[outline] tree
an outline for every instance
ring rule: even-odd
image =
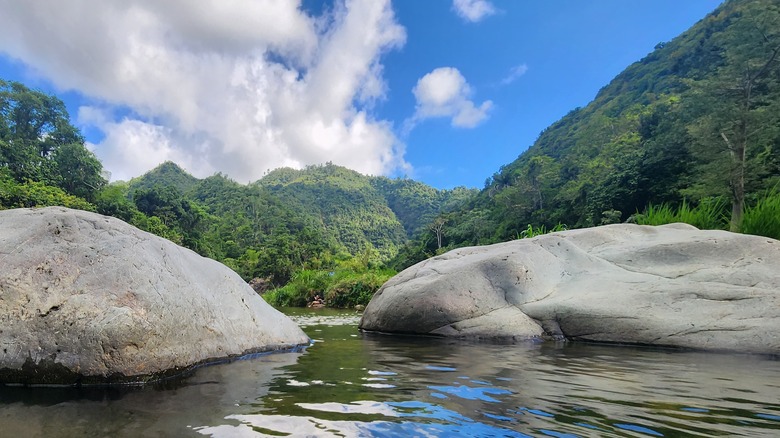
[[[132,221],[134,216],[140,213],[133,202],[129,199],[127,183],[114,183],[105,187],[97,196],[95,202],[98,213],[118,218],[129,223]]]
[[[777,121],[776,100],[768,97],[777,93],[778,83],[778,66],[780,62],[780,7],[775,4],[760,5],[755,3],[746,7],[733,26],[732,32],[725,34],[723,44],[728,47],[724,54],[724,63],[718,70],[718,78],[713,81],[703,81],[700,85],[704,93],[712,96],[708,101],[713,110],[700,121],[699,128],[709,134],[710,141],[719,142],[728,154],[729,162],[727,173],[732,205],[730,229],[737,232],[740,228],[745,201],[746,183],[746,172],[749,160],[759,150],[762,134]]]
[[[186,246],[203,255],[208,255],[209,251],[202,238],[204,231],[208,228],[209,216],[205,209],[196,202],[185,198],[177,188],[170,186],[155,186],[149,189],[137,189],[132,194],[132,198],[138,210],[145,215],[158,218],[164,225],[182,236],[182,243]]]
[[[437,248],[439,251],[442,247],[444,232],[444,228],[447,221],[445,217],[439,215],[430,226],[431,231],[434,233],[437,241]]]
[[[107,181],[102,175],[102,165],[92,152],[86,149],[81,143],[67,143],[57,148],[52,155],[57,185],[69,193],[93,201],[100,190],[106,185]]]
[[[19,83],[0,80],[0,168],[6,168],[17,182],[35,181],[61,188],[70,194],[93,201],[98,191],[107,183],[102,176],[102,165],[93,154],[84,147],[84,139],[76,128],[70,124],[68,114],[63,102],[56,97],[32,90]]]
[[[534,198],[534,209],[544,210],[544,202],[543,187],[551,184],[547,181],[554,177],[558,170],[555,165],[554,161],[551,157],[544,155],[538,155],[531,157],[528,163],[527,174],[527,178],[531,188]]]

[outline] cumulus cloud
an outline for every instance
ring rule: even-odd
[[[492,4],[492,3],[486,0],[453,0],[453,10],[463,19],[470,22],[477,22],[488,16],[495,14],[496,10]]]
[[[387,121],[376,119],[371,112],[372,105],[386,97],[387,88],[382,75],[381,55],[405,43],[405,30],[396,22],[389,0],[340,0],[322,16],[312,16],[302,9],[299,0],[204,0],[193,3],[187,0],[75,0],[68,2],[23,2],[0,0],[0,50],[18,59],[63,90],[77,90],[96,102],[79,110],[78,124],[102,130],[104,139],[91,146],[117,180],[141,174],[165,160],[173,160],[200,177],[219,170],[244,183],[256,179],[270,169],[282,166],[298,167],[329,161],[371,174],[385,174],[408,166],[403,159],[403,148]],[[125,114],[119,120],[112,114]]]
[[[521,64],[511,68],[509,73],[502,79],[501,84],[506,85],[510,84],[525,74],[528,70],[528,66],[525,64]]]
[[[471,88],[458,69],[450,67],[443,67],[436,69],[420,78],[413,90],[416,101],[416,112],[406,129],[411,129],[414,123],[428,118],[445,117],[450,118],[452,126],[464,128],[473,128],[488,117],[488,113],[493,105],[489,99],[478,106],[470,99],[472,93]]]

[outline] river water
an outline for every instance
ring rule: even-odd
[[[396,337],[360,333],[357,329],[358,313],[329,310],[284,309],[315,341],[306,351],[266,355],[197,369],[188,377],[141,388],[34,388],[0,387],[0,437],[167,436],[255,437],[260,436],[440,436],[574,437],[780,436],[780,362],[777,358],[614,346],[555,343],[488,344],[432,338]]]

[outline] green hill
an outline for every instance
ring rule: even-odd
[[[174,162],[166,161],[150,171],[139,177],[134,178],[129,181],[130,190],[135,190],[142,189],[147,190],[157,186],[162,186],[171,187],[182,193],[189,193],[198,183],[198,179],[188,173]]]
[[[397,254],[397,247],[407,241],[407,236],[401,223],[389,207],[385,198],[372,186],[370,178],[348,169],[330,164],[320,166],[310,166],[303,170],[281,169],[273,171],[256,183],[287,203],[293,205],[319,223],[325,233],[332,236],[352,254],[358,254],[367,250],[375,250],[379,260],[385,260]]]
[[[653,52],[627,68],[599,92],[590,105],[575,109],[542,132],[533,146],[493,175],[472,205],[449,216],[450,237],[445,241],[451,246],[517,238],[529,225],[581,227],[627,220],[650,204],[678,204],[684,200],[694,205],[717,196],[738,210],[780,182],[780,4],[773,0],[729,0],[673,41],[658,44]],[[481,219],[482,226],[467,226]]]
[[[122,188],[137,210],[147,216],[159,218],[167,236],[206,255],[224,262],[246,277],[271,277],[277,285],[287,282],[295,272],[303,267],[327,265],[332,258],[358,257],[372,263],[384,263],[396,256],[412,237],[426,233],[430,224],[440,212],[458,207],[460,203],[476,194],[472,189],[438,190],[411,180],[367,176],[330,163],[298,170],[288,168],[276,169],[251,185],[241,185],[221,174],[202,179],[196,179],[174,163],[166,162],[146,174],[132,180]],[[133,213],[129,212],[124,215],[129,220]],[[113,185],[114,190],[119,190],[120,185]]]

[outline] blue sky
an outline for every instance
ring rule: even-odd
[[[75,125],[83,130],[91,147],[115,180],[137,176],[166,160],[173,160],[200,178],[220,171],[243,183],[254,181],[273,168],[334,162],[365,173],[408,176],[439,188],[482,187],[486,179],[525,150],[546,127],[577,106],[585,106],[619,71],[648,54],[657,43],[672,39],[719,6],[718,0],[609,0],[507,1],[461,0],[351,0],[344,2],[238,0],[234,2],[170,0],[166,2],[77,0],[51,3],[43,9],[37,3],[0,0],[0,76],[57,95],[65,101]]]

